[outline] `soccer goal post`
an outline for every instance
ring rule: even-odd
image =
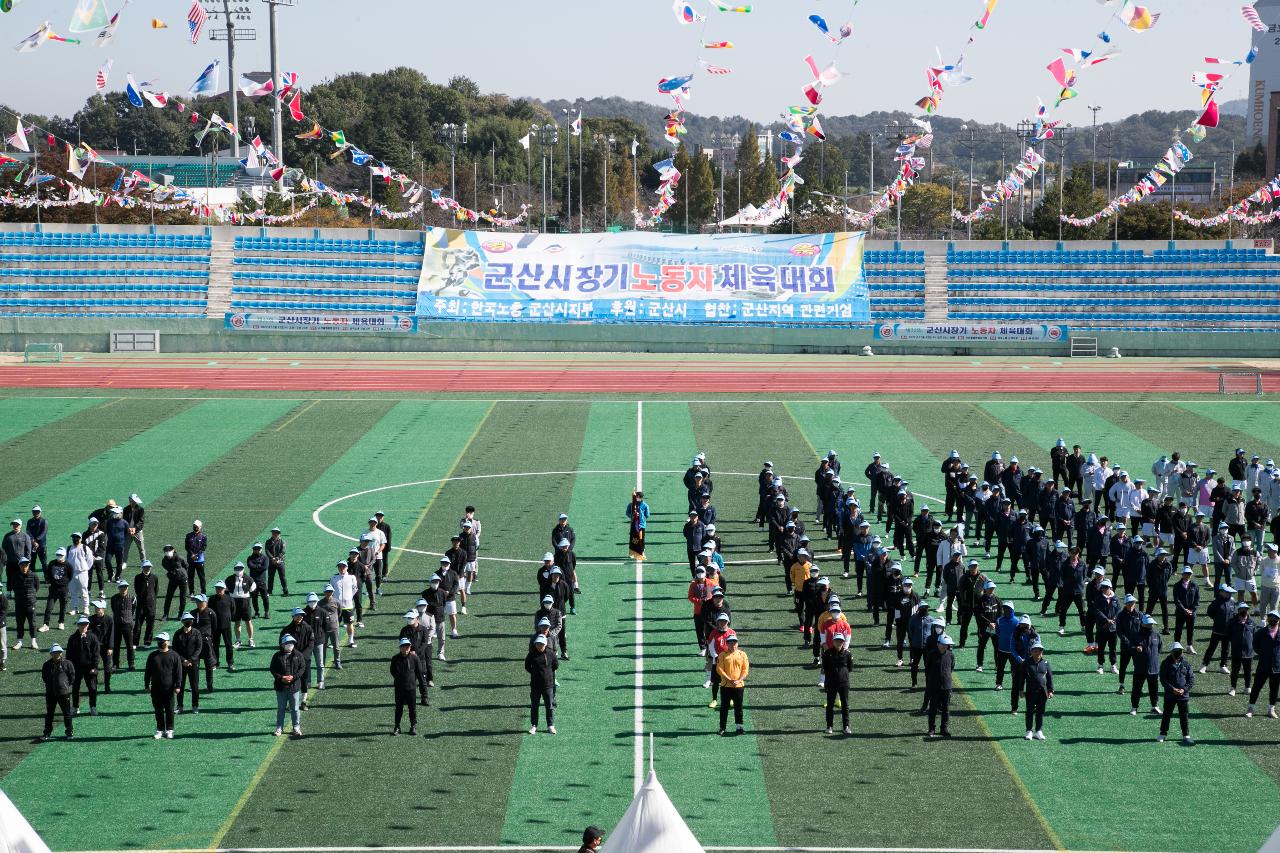
[[[1261,372],[1219,372],[1219,394],[1228,395],[1234,394],[1239,395],[1245,394],[1262,396],[1263,392],[1263,381]]]
[[[24,363],[54,363],[61,362],[63,358],[62,343],[28,343],[24,348]]]

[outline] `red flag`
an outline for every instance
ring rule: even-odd
[[[1216,128],[1219,124],[1219,109],[1216,101],[1210,100],[1207,104],[1201,116],[1197,119],[1196,124],[1207,128]]]
[[[288,103],[288,107],[291,117],[295,122],[299,122],[303,121],[305,117],[302,111],[300,100],[300,92],[295,91],[292,97]]]
[[[48,146],[52,148],[56,146],[56,140],[54,134],[47,134],[46,138]]]

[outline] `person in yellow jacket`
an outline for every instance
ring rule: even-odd
[[[809,553],[806,549],[801,548],[797,551],[791,564],[789,570],[794,600],[794,608],[798,621],[799,626],[803,629],[804,621],[804,609],[803,590],[805,582],[809,579],[809,571],[812,564]]]
[[[733,705],[737,733],[743,733],[743,704],[746,679],[749,673],[749,663],[747,655],[739,649],[736,633],[731,632],[724,638],[728,650],[716,659],[716,672],[719,677],[721,698],[719,735],[725,736],[729,705]]]

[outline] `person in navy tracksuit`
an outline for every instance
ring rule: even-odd
[[[1125,595],[1120,613],[1116,618],[1117,636],[1120,643],[1119,686],[1116,693],[1121,694],[1125,692],[1125,680],[1129,666],[1134,656],[1134,646],[1138,643],[1141,636],[1142,613],[1137,609],[1137,598],[1131,595]]]
[[[1142,617],[1142,630],[1134,649],[1134,668],[1133,685],[1131,693],[1131,715],[1137,715],[1139,702],[1145,685],[1150,698],[1152,714],[1159,714],[1157,687],[1161,665],[1162,641],[1160,635],[1155,629],[1155,619],[1145,613]]]
[[[1269,704],[1268,717],[1277,718],[1276,706],[1278,692],[1280,692],[1280,612],[1273,610],[1266,615],[1266,624],[1259,628],[1254,636],[1254,646],[1257,664],[1254,682],[1245,716],[1252,716],[1253,710],[1264,684],[1269,684]]]
[[[1184,657],[1182,644],[1175,641],[1171,647],[1171,653],[1165,658],[1160,667],[1160,680],[1164,690],[1164,704],[1158,741],[1163,742],[1167,735],[1172,713],[1177,710],[1184,745],[1193,745],[1195,741],[1190,737],[1188,719],[1189,701],[1195,678],[1194,672],[1190,664]]]
[[[1250,605],[1246,602],[1239,602],[1236,609],[1237,616],[1229,623],[1231,652],[1231,687],[1227,695],[1235,696],[1238,677],[1242,668],[1244,675],[1244,685],[1246,692],[1251,691],[1253,680],[1253,667],[1255,651],[1253,642],[1258,626],[1250,614]]]
[[[1097,674],[1104,674],[1104,656],[1108,655],[1113,673],[1118,671],[1117,666],[1116,650],[1118,631],[1118,620],[1122,609],[1120,600],[1114,595],[1110,580],[1102,580],[1100,586],[1101,594],[1096,598],[1093,609],[1093,616],[1095,627],[1095,642],[1097,649]]]
[[[1175,614],[1175,641],[1181,641],[1184,628],[1186,633],[1187,654],[1194,654],[1194,628],[1196,613],[1200,600],[1200,589],[1194,578],[1194,573],[1189,565],[1184,565],[1180,574],[1180,580],[1174,584],[1172,591]]]
[[[1227,673],[1227,659],[1229,648],[1229,623],[1235,612],[1232,600],[1233,588],[1224,583],[1218,587],[1217,595],[1207,608],[1207,614],[1212,624],[1209,644],[1203,657],[1200,672],[1205,672],[1217,648],[1221,645],[1220,660],[1220,668],[1223,673]]]

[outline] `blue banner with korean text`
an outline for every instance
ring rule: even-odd
[[[635,232],[561,235],[486,232],[433,229],[427,236],[417,301],[418,318],[526,322],[650,322],[702,324],[869,324],[869,294],[862,268],[863,238],[862,232],[791,235],[720,234],[687,235]]]

